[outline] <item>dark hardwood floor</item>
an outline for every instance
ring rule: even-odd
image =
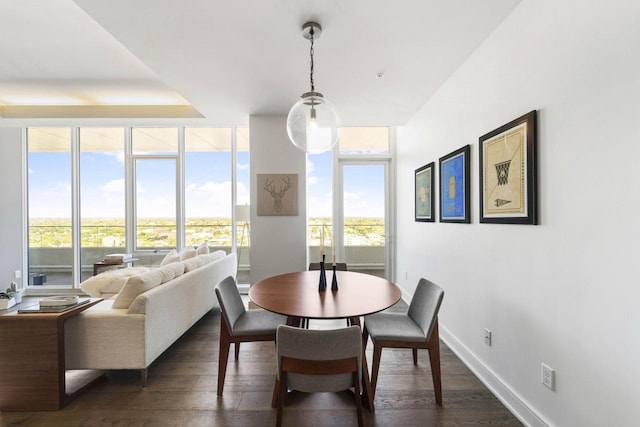
[[[217,398],[216,390],[220,312],[215,310],[205,316],[150,367],[147,387],[142,390],[138,371],[114,371],[82,393],[64,409],[56,412],[0,412],[0,426],[58,426],[63,427],[86,426],[237,426],[242,427],[275,425],[276,412],[270,405],[274,381],[275,359],[273,343],[248,343],[241,346],[240,359],[237,363],[230,357],[223,397]],[[443,406],[436,405],[430,373],[428,354],[420,351],[418,367],[413,365],[410,350],[383,350],[374,414],[364,411],[365,426],[466,426],[483,425],[518,426],[522,425],[486,388],[443,343],[441,357],[443,392]],[[288,399],[283,418],[283,426],[357,426],[353,399],[346,393],[294,394]],[[344,322],[312,322],[312,328],[342,327]],[[372,345],[368,344],[368,360],[370,365]]]

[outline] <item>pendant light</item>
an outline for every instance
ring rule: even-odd
[[[290,139],[295,146],[304,152],[312,154],[321,153],[331,149],[336,144],[338,137],[339,119],[334,107],[321,93],[315,91],[314,80],[314,40],[320,37],[322,29],[318,23],[308,22],[302,26],[303,36],[310,41],[310,84],[311,90],[302,94],[300,100],[293,105],[287,117],[287,132]]]

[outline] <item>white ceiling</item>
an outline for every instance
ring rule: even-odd
[[[248,125],[249,115],[285,114],[303,92],[309,91],[309,41],[301,36],[301,26],[310,19],[321,23],[324,31],[315,44],[315,88],[334,104],[344,125],[403,125],[511,12],[521,0],[244,0],[240,1],[192,0],[0,0],[0,125],[45,122],[42,117],[60,117],[59,123],[74,117],[74,122],[109,122],[106,118],[135,117],[160,118],[218,126]]]

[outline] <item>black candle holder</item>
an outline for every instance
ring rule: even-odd
[[[338,289],[338,285],[336,271],[336,264],[334,263],[332,267],[333,273],[332,283],[331,288],[332,291],[337,291]]]
[[[318,290],[321,291],[325,291],[327,282],[326,281],[326,276],[325,263],[324,261],[325,255],[322,256],[322,260],[320,263],[320,270],[319,285]]]

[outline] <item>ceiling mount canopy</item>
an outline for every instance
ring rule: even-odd
[[[287,117],[287,132],[290,139],[295,146],[306,153],[315,154],[330,150],[336,143],[338,138],[339,118],[332,103],[325,98],[321,93],[315,91],[314,76],[314,41],[322,34],[322,27],[317,22],[306,22],[302,28],[303,37],[310,41],[310,91],[303,93],[300,100],[293,105]]]

